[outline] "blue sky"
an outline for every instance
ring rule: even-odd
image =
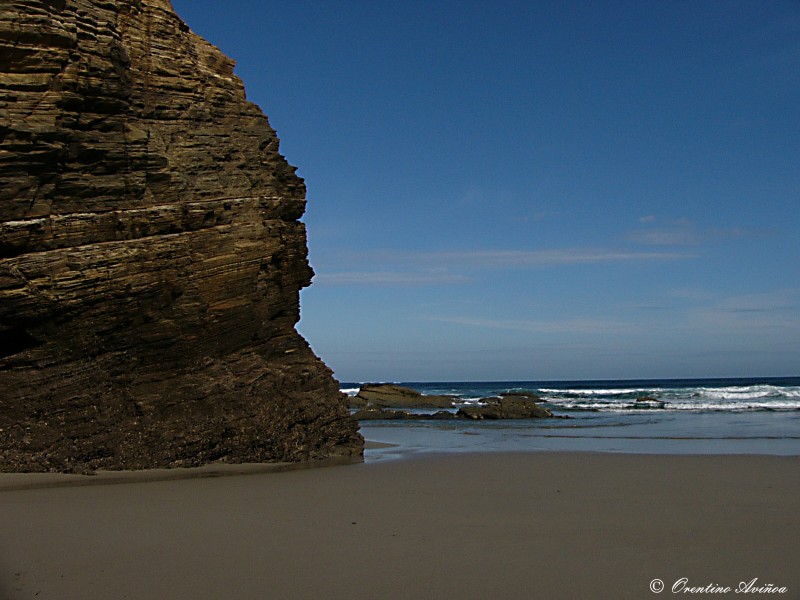
[[[307,183],[310,260],[317,274],[313,286],[302,292],[301,332],[342,381],[530,380],[799,375],[800,364],[800,4],[795,0],[747,1],[402,1],[354,1],[172,0],[189,26],[235,59],[249,97],[267,113],[281,140],[281,149]]]

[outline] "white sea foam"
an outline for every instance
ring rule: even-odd
[[[733,412],[773,410],[783,411],[800,410],[800,386],[785,386],[763,385],[714,387],[662,388],[566,389],[541,389],[540,392],[546,393],[542,400],[558,407],[569,410],[597,410],[603,412],[627,412],[631,410],[640,411],[644,406],[636,403],[636,398],[644,396],[653,397],[664,403],[663,407],[647,407],[654,410],[677,411],[729,411]]]
[[[462,404],[469,405],[476,405],[481,403],[482,397],[462,397],[457,400],[457,402]]]
[[[560,400],[552,399],[547,402],[562,409],[573,410],[626,411],[659,410],[668,411],[748,411],[771,410],[785,411],[800,410],[800,401],[785,400],[759,401],[728,401],[706,402],[694,400],[672,401],[662,400],[664,406],[643,406],[631,401],[607,402],[587,400]]]
[[[624,405],[615,404],[604,402],[592,402],[588,401],[582,402],[559,402],[558,406],[565,409],[586,410],[593,410],[591,409],[602,410],[607,409],[612,410],[621,409]]]
[[[614,413],[694,412],[791,411],[800,411],[800,385],[785,385],[760,382],[749,385],[724,385],[716,386],[703,382],[693,385],[688,381],[681,387],[674,387],[667,383],[656,382],[651,386],[646,382],[621,382],[619,387],[607,387],[595,386],[591,383],[574,387],[539,387],[533,382],[518,386],[467,383],[463,384],[409,385],[425,394],[448,394],[456,396],[455,405],[474,404],[482,398],[496,395],[507,390],[530,390],[540,395],[541,401],[554,409],[570,411],[592,411]],[[351,383],[341,390],[349,395],[357,394],[358,388]],[[653,397],[657,402],[648,404],[636,401],[643,397]]]
[[[800,388],[792,387],[784,388],[768,385],[759,385],[757,386],[736,386],[717,388],[697,388],[697,395],[704,398],[728,400],[744,400],[760,398],[795,398],[800,399]]]
[[[651,392],[652,390],[640,388],[599,389],[575,389],[571,388],[565,389],[540,388],[538,392],[552,394],[564,394],[585,396],[624,395],[629,394]]]

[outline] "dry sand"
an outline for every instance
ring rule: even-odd
[[[543,599],[701,597],[800,598],[800,457],[615,455],[583,453],[492,454],[439,456],[295,471],[114,484],[17,489],[20,479],[0,474],[0,597],[68,600],[295,599]],[[683,576],[691,587],[720,586],[733,588],[730,593],[674,594],[670,588]],[[740,581],[789,588],[785,594],[735,594]],[[658,577],[667,587],[658,596],[650,591],[650,583]]]

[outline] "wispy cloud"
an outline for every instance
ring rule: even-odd
[[[654,246],[674,246],[678,247],[695,246],[705,242],[729,239],[769,235],[766,231],[752,231],[737,227],[731,228],[701,228],[695,222],[684,218],[661,221],[654,216],[649,215],[638,218],[639,223],[644,227],[628,232],[625,236],[626,240],[643,245]]]
[[[770,292],[747,294],[727,298],[718,304],[717,310],[724,312],[741,313],[775,313],[783,311],[797,311],[800,306],[800,299],[797,292],[787,290]]]
[[[630,232],[626,235],[626,239],[632,242],[645,245],[658,246],[695,246],[699,244],[701,239],[696,230],[675,228],[676,229],[657,229],[639,230]]]
[[[692,329],[696,331],[703,331],[709,334],[728,336],[745,335],[751,336],[751,341],[768,337],[777,340],[790,340],[796,347],[800,338],[800,316],[795,312],[783,310],[774,311],[753,309],[739,310],[732,310],[716,308],[693,310],[687,317],[687,321]]]
[[[641,261],[657,261],[693,258],[691,254],[671,252],[633,252],[604,249],[568,248],[564,249],[534,250],[478,250],[456,251],[379,253],[375,256],[395,260],[421,262],[458,267],[496,268],[505,267],[539,267],[607,263]]]
[[[633,325],[623,321],[611,319],[567,319],[555,321],[535,320],[517,320],[495,319],[460,317],[442,317],[432,316],[425,318],[428,320],[466,326],[544,334],[548,333],[569,334],[588,334],[629,333],[638,329]]]
[[[707,303],[713,300],[717,297],[715,293],[707,289],[692,287],[681,287],[669,289],[664,292],[664,296],[682,301],[685,303]]]
[[[688,301],[688,305],[673,307],[676,318],[670,321],[673,331],[680,329],[684,330],[686,335],[702,334],[706,336],[746,336],[753,340],[768,338],[779,340],[795,338],[800,334],[800,290],[792,289],[782,289],[763,292],[730,296],[721,296],[710,292],[685,290],[669,293],[664,296]]]
[[[387,272],[335,272],[317,274],[314,279],[315,285],[324,286],[403,286],[442,285],[463,283],[470,280],[462,275],[442,273]]]
[[[340,263],[367,268],[342,271],[328,271],[323,268],[317,268],[316,284],[332,286],[408,286],[454,284],[465,283],[474,280],[474,272],[470,275],[464,274],[476,270],[486,270],[536,268],[631,262],[684,260],[694,258],[693,254],[674,252],[633,252],[605,249],[568,248],[545,250],[496,250],[430,251],[383,250],[344,255]],[[380,265],[380,269],[369,269],[376,265]]]

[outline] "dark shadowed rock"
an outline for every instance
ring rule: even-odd
[[[358,396],[348,396],[347,398],[348,406],[351,408],[366,408],[369,404],[366,399],[362,398]]]
[[[360,421],[365,420],[397,420],[408,419],[411,414],[407,411],[394,409],[380,408],[366,408],[356,411],[353,415],[354,418]]]
[[[166,0],[11,0],[0,3],[0,470],[40,471],[190,466],[208,462],[293,461],[336,456],[361,456],[363,441],[330,372],[293,328],[299,318],[299,290],[311,282],[304,225],[305,185],[279,151],[279,141],[262,110],[246,100],[242,83],[233,72],[234,62],[188,29]]]
[[[458,418],[455,413],[447,411],[438,411],[434,413],[414,413],[404,410],[381,408],[368,408],[359,410],[352,415],[360,421],[365,420],[450,420]]]

